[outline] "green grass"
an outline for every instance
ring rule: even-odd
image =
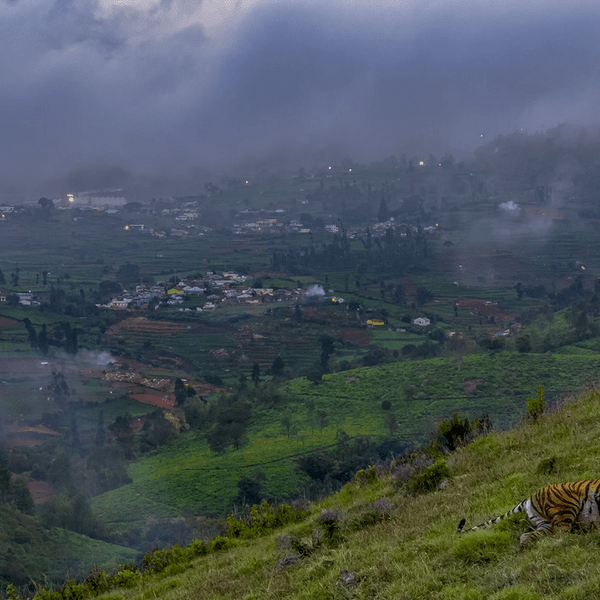
[[[43,530],[35,518],[24,515],[9,505],[0,504],[1,523],[0,528],[0,578],[6,577],[20,584],[28,584],[33,581],[50,583],[63,581],[70,576],[82,579],[94,566],[114,568],[121,564],[134,562],[139,559],[139,553],[134,550],[57,528]]]
[[[196,513],[222,517],[232,510],[236,500],[238,479],[250,476],[258,468],[267,476],[262,487],[265,494],[280,501],[289,496],[293,497],[308,480],[293,468],[294,457],[301,453],[334,444],[338,430],[352,437],[367,436],[374,441],[389,437],[386,414],[381,407],[382,400],[390,400],[398,425],[393,437],[405,444],[427,443],[437,421],[450,417],[454,411],[471,418],[488,414],[496,427],[505,428],[520,423],[525,413],[526,399],[534,395],[537,385],[544,384],[546,401],[552,403],[596,378],[600,356],[531,355],[503,352],[496,355],[471,355],[463,358],[459,368],[455,358],[441,358],[424,361],[396,363],[327,375],[319,386],[304,379],[293,380],[283,386],[282,392],[293,415],[293,433],[288,437],[281,424],[283,409],[255,409],[255,421],[246,433],[246,440],[240,449],[221,454],[211,452],[201,434],[191,432],[179,435],[158,453],[146,456],[131,464],[129,473],[134,483],[93,499],[94,508],[99,515],[120,526],[133,517],[139,522],[152,515],[154,503],[178,514],[190,510]],[[465,382],[483,379],[474,392],[465,392]],[[323,430],[314,416],[320,409],[326,414]],[[131,510],[122,511],[124,506],[132,506]]]
[[[340,598],[391,600],[433,599],[438,600],[586,600],[600,594],[600,570],[597,559],[600,531],[555,534],[542,539],[526,549],[519,547],[519,536],[528,529],[523,515],[516,515],[488,529],[456,535],[456,523],[465,516],[469,526],[502,513],[548,483],[598,477],[600,418],[600,392],[594,390],[531,423],[481,438],[448,458],[452,473],[446,486],[432,493],[412,496],[394,480],[394,471],[376,477],[372,483],[355,482],[312,507],[311,516],[301,524],[292,525],[250,541],[240,541],[231,549],[194,560],[189,567],[183,565],[172,573],[148,576],[140,586],[127,590],[114,590],[106,597],[133,600],[159,597],[169,600],[196,598],[200,600],[232,599],[291,600],[311,599],[336,600]],[[307,549],[306,556],[287,566],[278,566],[278,559],[294,554],[289,541],[295,534]],[[324,533],[320,518],[322,509],[334,510],[340,534],[330,539]],[[554,468],[548,475],[539,468],[550,457],[555,457]],[[390,508],[373,512],[371,503],[378,499]]]

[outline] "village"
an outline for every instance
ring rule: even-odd
[[[255,287],[245,284],[249,277],[232,272],[216,273],[208,270],[203,278],[186,278],[171,287],[159,284],[150,286],[138,284],[134,289],[115,296],[110,302],[97,306],[114,310],[135,309],[157,309],[161,307],[176,307],[184,303],[187,297],[203,297],[202,303],[194,308],[198,312],[214,310],[223,304],[256,305],[274,302],[291,301],[297,302],[302,301],[312,294],[324,296],[325,292],[318,285],[320,292],[315,293],[301,288],[280,289]],[[191,308],[178,308],[182,311],[191,311]]]

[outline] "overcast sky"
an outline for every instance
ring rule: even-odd
[[[493,136],[520,128],[552,127],[565,120],[596,124],[600,114],[600,2],[594,1],[534,0],[404,0],[318,0],[0,0],[0,187],[34,185],[82,167],[116,167],[142,174],[177,174],[197,166],[224,166],[248,155],[279,154],[284,149],[304,149],[306,167],[312,166],[306,148],[341,147],[358,160],[377,159],[416,146],[415,138],[436,153],[468,149]]]

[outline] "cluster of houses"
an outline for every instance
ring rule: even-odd
[[[157,307],[166,296],[163,285],[154,285],[152,286],[140,285],[130,292],[126,292],[115,297],[106,304],[98,304],[97,307],[107,308],[115,310],[136,309],[141,309]]]
[[[302,301],[306,291],[300,288],[280,289],[246,286],[247,277],[233,272],[226,272],[219,274],[209,271],[201,279],[185,279],[167,290],[162,285],[146,286],[142,285],[136,286],[135,290],[118,295],[106,304],[98,306],[115,310],[157,308],[162,305],[171,306],[176,306],[184,303],[187,296],[202,296],[203,302],[196,307],[196,311],[213,310],[224,303],[250,305],[259,305],[265,303],[287,301]]]
[[[18,303],[23,306],[38,306],[39,302],[38,300],[31,291],[26,292],[13,292],[19,299]],[[7,302],[7,297],[11,294],[1,291],[0,292],[0,303],[4,303]]]

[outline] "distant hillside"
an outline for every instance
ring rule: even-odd
[[[5,587],[10,580],[18,585],[28,585],[33,581],[38,582],[59,583],[70,577],[83,578],[95,565],[114,568],[123,563],[132,562],[139,558],[139,553],[131,549],[111,544],[62,529],[42,529],[36,519],[23,514],[10,505],[0,504],[0,583]]]
[[[176,550],[146,558],[147,572],[116,579],[110,597],[131,600],[146,598],[245,599],[408,599],[586,599],[599,596],[600,572],[597,559],[600,532],[558,534],[546,537],[524,551],[519,547],[519,537],[528,527],[521,515],[506,520],[492,528],[457,536],[456,525],[463,516],[470,526],[502,513],[546,484],[599,477],[600,390],[595,389],[578,398],[570,398],[554,411],[519,427],[481,437],[457,452],[439,459],[433,466],[424,455],[411,461],[398,460],[360,472],[343,490],[309,507],[311,514],[299,522],[269,532],[268,510],[254,513],[255,523],[262,523],[263,536],[244,540],[262,527],[250,531],[230,521],[230,535],[208,546],[196,544],[187,554]],[[77,597],[57,594],[45,598]]]
[[[571,393],[597,377],[600,354],[567,355],[503,353],[475,354],[464,357],[459,365],[455,357],[389,364],[326,375],[318,386],[304,378],[285,383],[279,405],[253,405],[253,419],[238,450],[231,447],[222,453],[210,451],[203,432],[193,431],[179,435],[159,452],[130,464],[129,473],[134,482],[92,499],[93,513],[121,533],[144,527],[148,517],[170,519],[186,512],[224,518],[238,503],[238,484],[242,478],[252,478],[258,469],[262,474],[260,497],[279,502],[296,497],[314,481],[294,466],[299,457],[324,448],[337,452],[343,432],[353,440],[367,435],[372,449],[347,467],[353,471],[378,458],[375,447],[393,439],[400,448],[428,442],[437,421],[451,417],[456,410],[471,418],[488,415],[496,428],[507,428],[520,422],[525,414],[526,401],[540,384],[545,387],[546,400],[551,403]],[[345,480],[338,470],[330,475],[333,489]],[[334,469],[350,452],[344,451],[333,457],[330,468]]]

